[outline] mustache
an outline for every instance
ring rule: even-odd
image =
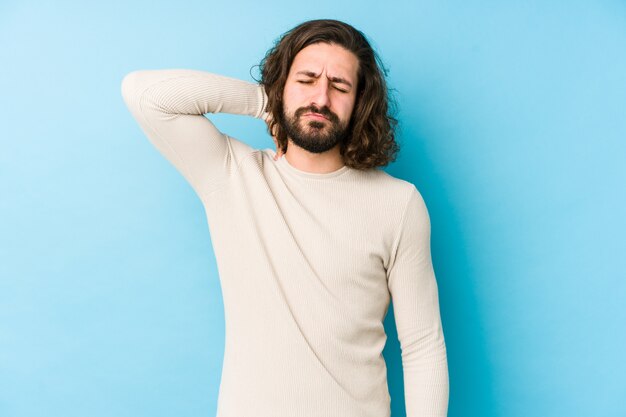
[[[296,110],[295,117],[298,118],[306,113],[314,113],[319,114],[327,118],[331,121],[335,123],[339,122],[338,116],[334,113],[326,106],[319,108],[315,106],[309,106],[307,107],[302,107]]]

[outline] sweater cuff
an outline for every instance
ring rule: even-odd
[[[255,117],[266,121],[270,113],[266,111],[267,101],[268,103],[268,98],[263,85],[258,84],[257,87],[258,100],[259,104],[259,109]]]

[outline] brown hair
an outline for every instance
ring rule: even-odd
[[[390,113],[390,107],[395,108],[395,103],[388,90],[385,79],[386,71],[380,59],[367,40],[364,34],[348,24],[337,20],[319,19],[304,22],[282,35],[267,53],[260,64],[261,77],[260,84],[263,85],[268,96],[266,111],[273,115],[267,132],[274,132],[279,147],[285,152],[288,144],[287,134],[280,126],[284,122],[283,105],[283,91],[292,62],[299,51],[312,44],[321,42],[340,45],[355,54],[358,59],[358,85],[355,104],[345,140],[340,143],[340,151],[345,165],[357,169],[366,169],[387,165],[396,159],[396,155],[400,148],[395,139],[395,131],[398,121]]]

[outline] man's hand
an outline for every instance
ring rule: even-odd
[[[279,149],[277,140],[275,136],[275,132],[273,130],[271,133],[276,149],[276,153],[274,157],[274,161],[281,157],[283,153],[281,149]],[[269,131],[269,127],[272,120],[272,116],[270,112],[265,119]]]

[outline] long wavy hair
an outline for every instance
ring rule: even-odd
[[[285,153],[288,145],[287,133],[281,127],[284,123],[285,116],[283,110],[283,92],[290,68],[297,53],[309,45],[321,42],[339,45],[352,52],[358,59],[358,84],[354,109],[350,119],[347,135],[340,145],[340,151],[345,165],[357,169],[367,169],[387,165],[395,160],[400,148],[395,139],[395,132],[398,122],[394,115],[396,104],[387,87],[385,78],[387,71],[379,57],[362,32],[341,21],[329,19],[318,19],[304,22],[283,34],[260,62],[261,83],[268,96],[268,102],[265,110],[273,116],[268,126],[268,132],[276,138],[277,146]]]

